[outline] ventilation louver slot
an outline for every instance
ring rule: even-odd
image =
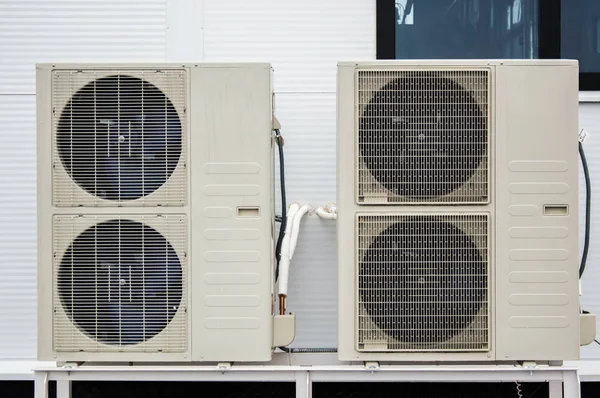
[[[54,334],[54,347],[55,351],[120,352],[184,352],[187,346],[187,320],[186,311],[187,299],[186,234],[187,228],[184,216],[171,215],[167,216],[138,216],[129,218],[106,216],[54,216],[54,250],[55,254],[53,278]]]
[[[53,72],[53,171],[54,205],[59,206],[108,206],[112,205],[147,206],[180,206],[185,204],[186,194],[186,76],[184,70],[167,70],[162,71],[152,70],[142,71],[60,70]]]
[[[358,215],[358,326],[358,350],[375,352],[404,351],[420,352],[435,351],[487,351],[489,347],[488,291],[489,283],[488,252],[488,215],[426,215],[404,216]]]
[[[358,128],[358,202],[366,204],[423,203],[486,203],[488,199],[489,85],[489,70],[418,70],[373,71],[363,70],[357,74],[358,100],[357,124]]]

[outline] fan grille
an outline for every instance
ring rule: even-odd
[[[357,73],[358,171],[358,203],[390,204],[399,203],[486,203],[488,199],[489,70],[410,70],[378,71],[362,70]]]
[[[54,216],[53,222],[54,238],[53,302],[54,312],[53,323],[54,350],[68,352],[78,351],[95,352],[184,352],[187,346],[187,296],[186,235],[187,229],[185,216],[174,215],[162,216],[136,216],[132,219],[116,216],[63,216]]]
[[[411,351],[415,352],[440,351],[487,351],[489,347],[488,292],[489,281],[488,256],[488,215],[426,215],[402,216],[360,215],[357,220],[358,240],[358,351]]]
[[[80,206],[184,206],[187,192],[186,179],[186,119],[185,115],[187,91],[185,70],[168,69],[162,71],[152,70],[58,70],[53,72],[52,90],[53,112],[53,180],[54,204],[59,207]]]

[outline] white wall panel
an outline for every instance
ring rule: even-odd
[[[0,359],[35,358],[36,354],[36,180],[35,96],[0,96],[0,196],[0,355]]]
[[[203,0],[166,0],[167,8],[167,33],[166,60],[170,62],[199,62],[203,60]]]
[[[335,92],[336,62],[342,60],[371,59],[375,58],[375,1],[321,0],[289,1],[274,0],[204,0],[204,56],[206,61],[239,60],[271,61],[275,70],[275,89],[279,92]]]
[[[112,62],[117,61],[163,61],[166,53],[166,0],[3,0],[0,3],[0,94],[34,94],[34,64],[39,62],[92,61]]]
[[[336,183],[336,94],[277,94],[275,98],[276,114],[282,125],[282,132],[284,139],[287,202],[297,201],[301,204],[309,203],[315,207],[335,201]],[[289,287],[288,310],[297,315],[296,339],[292,347],[337,347],[337,257],[335,221],[321,219],[315,214],[303,217],[300,234],[291,266]],[[277,194],[277,203],[281,202]]]
[[[597,315],[597,330],[600,335],[600,246],[596,243],[600,241],[600,103],[581,103],[580,108],[580,128],[586,129],[589,135],[583,144],[590,172],[592,187],[592,215],[590,236],[591,240],[586,269],[582,279],[582,295],[581,304],[583,308]],[[585,216],[585,188],[583,174],[580,169],[580,246],[583,246]],[[582,349],[582,358],[600,358],[600,345],[593,344]]]

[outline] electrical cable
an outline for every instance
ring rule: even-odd
[[[278,347],[278,348],[287,353],[335,353],[337,352],[337,348],[294,348],[282,347]]]
[[[591,183],[590,179],[589,170],[586,158],[583,148],[582,142],[580,140],[579,145],[579,153],[584,173],[586,191],[585,214],[585,225],[584,244],[582,256],[579,271],[579,278],[581,278],[585,270],[586,266],[590,240],[590,230],[591,208]]]
[[[515,382],[516,386],[516,389],[518,398],[523,398],[522,387],[520,382],[518,381]]]
[[[281,224],[275,250],[276,262],[275,280],[278,280],[279,270],[279,265],[281,254],[281,247],[287,224],[287,213],[286,215],[287,207],[286,199],[285,178],[283,146],[283,141],[279,129],[275,129],[276,138],[276,142],[278,146],[279,159],[280,175],[281,206]]]

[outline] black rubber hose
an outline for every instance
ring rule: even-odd
[[[287,205],[286,200],[285,177],[284,157],[283,150],[283,143],[282,138],[278,129],[275,130],[276,136],[276,142],[278,146],[279,159],[280,177],[281,205],[281,222],[277,241],[275,250],[276,262],[275,280],[278,280],[279,266],[281,254],[281,246],[287,224]]]
[[[337,352],[337,348],[294,348],[282,347],[278,347],[278,348],[287,353],[335,353]]]
[[[591,208],[591,185],[588,165],[587,162],[583,147],[581,142],[579,142],[579,153],[584,173],[586,191],[585,212],[585,223],[584,244],[582,256],[580,265],[579,270],[579,278],[581,278],[585,270],[586,266],[590,240]]]

